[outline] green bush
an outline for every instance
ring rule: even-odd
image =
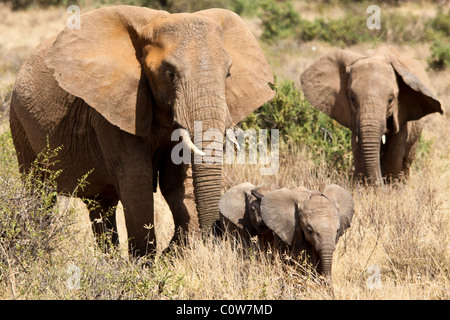
[[[260,3],[260,8],[259,17],[261,20],[263,28],[262,39],[264,40],[271,41],[277,39],[282,39],[290,37],[296,34],[301,21],[299,13],[294,8],[290,1],[281,3],[279,3],[273,0],[265,0]]]
[[[352,13],[348,13],[344,18],[328,20],[321,18],[316,19],[312,22],[306,20],[302,20],[300,26],[299,38],[304,41],[319,40],[333,44],[342,47],[352,45],[362,42],[376,41],[383,33],[377,29],[371,30],[366,27],[366,16],[360,15],[356,15]]]
[[[431,20],[431,25],[433,29],[437,32],[441,33],[442,35],[446,37],[450,37],[450,10],[449,10],[445,13],[441,11],[438,12],[436,17],[435,18]]]
[[[238,125],[244,130],[252,128],[257,129],[279,129],[280,138],[286,145],[299,144],[304,146],[311,150],[314,155],[316,161],[320,161],[323,159],[332,167],[338,170],[350,170],[352,162],[351,147],[351,131],[345,128],[323,113],[311,106],[306,100],[303,94],[297,87],[293,81],[285,80],[282,81],[276,80],[274,86],[276,94],[274,98],[256,110]]]
[[[433,42],[430,48],[431,55],[427,60],[429,68],[435,70],[443,70],[450,67],[450,43],[438,41]]]
[[[79,1],[75,0],[74,1],[64,0],[6,0],[3,2],[10,3],[11,3],[12,7],[13,10],[26,9],[30,8],[31,7],[39,7],[60,6],[66,6],[74,4],[78,4]]]
[[[346,6],[347,12],[343,18],[332,19],[320,17],[310,21],[301,17],[300,13],[296,11],[291,1],[280,2],[275,0],[264,0],[260,2],[258,14],[262,22],[263,30],[262,39],[269,42],[289,38],[296,39],[303,41],[320,40],[341,47],[367,42],[388,42],[403,43],[426,42],[450,37],[450,11],[446,13],[440,12],[433,18],[425,18],[409,13],[403,13],[393,12],[384,8],[381,11],[381,29],[368,29],[366,25],[368,16],[365,4],[355,4]]]
[[[344,17],[340,19],[330,19],[318,18],[313,21],[302,19],[301,16],[295,9],[290,1],[282,2],[281,3],[274,0],[266,0],[261,2],[258,15],[261,19],[263,28],[262,39],[270,42],[287,38],[296,38],[303,41],[320,40],[336,45],[343,46],[353,45],[360,42],[369,41],[374,41],[382,35],[382,32],[378,30],[369,30],[366,26],[366,22],[367,16],[358,12],[350,12]]]
[[[45,151],[41,154],[33,165],[28,175],[18,176],[18,169],[10,131],[6,131],[0,138],[0,153],[5,162],[0,167],[0,279],[7,268],[11,269],[13,264],[19,264],[22,268],[26,269],[32,261],[48,254],[53,251],[58,244],[58,239],[70,225],[68,217],[56,214],[56,210],[53,206],[56,197],[55,182],[59,172],[53,172],[49,170],[54,157],[58,151]]]

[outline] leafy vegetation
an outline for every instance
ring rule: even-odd
[[[263,29],[262,40],[273,42],[282,39],[291,38],[306,42],[313,40],[320,40],[341,47],[363,43],[391,42],[402,43],[427,42],[450,37],[450,18],[449,13],[438,12],[435,18],[424,18],[411,13],[400,13],[387,10],[381,10],[381,29],[368,29],[366,23],[369,16],[366,12],[367,4],[348,6],[345,15],[339,18],[332,18],[322,17],[316,18],[312,21],[302,17],[300,12],[295,9],[292,1],[261,0],[258,15],[262,22]]]
[[[430,47],[430,51],[431,53],[427,60],[428,64],[431,69],[438,70],[443,70],[450,67],[450,42],[446,42],[434,41]]]
[[[332,167],[338,170],[347,170],[351,169],[352,162],[351,147],[351,131],[337,123],[337,122],[313,107],[307,102],[303,94],[294,82],[289,80],[283,80],[281,81],[277,79],[274,84],[275,96],[272,100],[266,103],[247,117],[240,125],[245,130],[250,128],[259,129],[263,128],[270,129],[279,129],[280,137],[285,141],[286,145],[295,144],[306,146],[315,156],[316,161],[324,160]]]

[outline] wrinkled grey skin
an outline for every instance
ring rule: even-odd
[[[295,255],[305,250],[307,255],[312,258],[312,262],[324,276],[331,280],[332,262],[334,250],[339,238],[350,225],[354,211],[353,199],[349,192],[337,185],[333,184],[324,189],[323,192],[298,189],[292,190],[284,188],[270,192],[262,198],[260,208],[263,221],[278,237],[291,247]]]
[[[260,244],[264,247],[273,240],[273,232],[267,227],[262,219],[260,207],[261,199],[273,189],[262,187],[258,187],[248,182],[246,182],[231,188],[224,194],[219,202],[219,211],[223,229],[233,233],[234,232],[238,233],[245,244],[250,244],[250,238],[257,236]]]
[[[303,251],[311,257],[313,265],[317,267],[318,271],[331,280],[331,274],[333,253],[338,240],[350,226],[354,211],[353,198],[348,191],[337,185],[333,184],[326,187],[322,192],[309,190],[303,187],[299,187],[293,190],[285,188],[274,190],[255,186],[248,181],[229,189],[222,197],[219,203],[219,209],[222,220],[229,230],[236,231],[248,242],[250,237],[255,236],[262,239],[264,244],[280,239],[291,248],[294,254],[299,254]]]

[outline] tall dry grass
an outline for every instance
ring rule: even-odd
[[[219,238],[209,235],[190,234],[184,244],[172,245],[170,250],[151,260],[132,260],[115,250],[105,253],[97,249],[90,237],[66,236],[66,229],[57,240],[57,250],[16,263],[14,255],[8,255],[10,259],[1,265],[0,298],[99,299],[449,299],[449,251],[448,168],[438,167],[432,153],[422,167],[413,169],[409,180],[379,189],[351,184],[347,176],[336,173],[330,176],[325,164],[318,166],[309,160],[308,153],[300,151],[286,155],[277,176],[261,176],[257,165],[228,165],[225,169],[224,189],[244,181],[276,187],[285,186],[292,187],[300,185],[320,189],[330,183],[337,183],[349,188],[354,197],[356,210],[352,224],[338,243],[333,260],[333,282],[331,287],[326,285],[309,266],[291,260],[281,251],[264,252],[255,247],[245,249],[237,239],[230,236]],[[74,288],[69,285],[74,276],[71,266],[75,266],[79,272],[79,286]],[[55,214],[66,215],[74,211],[69,207],[60,207]],[[170,219],[170,212],[159,207],[160,219]],[[379,279],[378,286],[372,286],[377,275]],[[56,225],[70,220],[55,220]],[[157,230],[161,235],[161,226],[157,223]]]

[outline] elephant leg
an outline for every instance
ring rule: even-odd
[[[403,160],[402,169],[405,175],[409,176],[409,170],[412,163],[415,157],[417,148],[419,143],[419,139],[422,131],[423,123],[422,119],[417,121],[412,121],[407,123],[407,127],[408,131],[405,149]]]
[[[356,133],[352,132],[352,141],[351,139],[352,144],[352,148],[354,164],[354,177],[359,180],[363,178],[365,170],[364,163],[364,161],[360,145],[357,141],[357,137]]]
[[[190,164],[185,164],[175,165],[170,158],[170,152],[167,152],[166,155],[160,158],[159,167],[159,183],[162,193],[172,212],[175,226],[175,234],[173,240],[179,240],[179,237],[190,229],[196,230],[199,228],[192,177],[192,169]]]
[[[407,126],[405,126],[396,134],[386,134],[386,144],[382,145],[381,152],[381,165],[382,175],[388,179],[394,179],[399,178],[402,172],[403,166],[403,157],[404,157],[407,138]]]
[[[149,145],[148,141],[120,130],[106,121],[105,119],[94,113],[91,118],[97,137],[102,156],[104,160],[113,186],[123,206],[125,222],[129,240],[129,252],[136,256],[143,256],[156,250],[156,243],[154,223],[153,198],[153,169],[151,156],[152,151]]]
[[[118,244],[118,236],[116,220],[116,207],[118,203],[118,199],[108,199],[101,197],[94,198],[85,198],[84,201],[88,208],[90,218],[92,225],[92,229],[99,247],[106,250],[111,242],[114,246]],[[108,233],[112,233],[109,239]]]
[[[13,107],[11,107],[10,112],[10,127],[13,140],[16,151],[21,173],[25,173],[29,172],[32,164],[35,160],[37,156],[34,152],[30,144],[25,131],[17,116]]]

